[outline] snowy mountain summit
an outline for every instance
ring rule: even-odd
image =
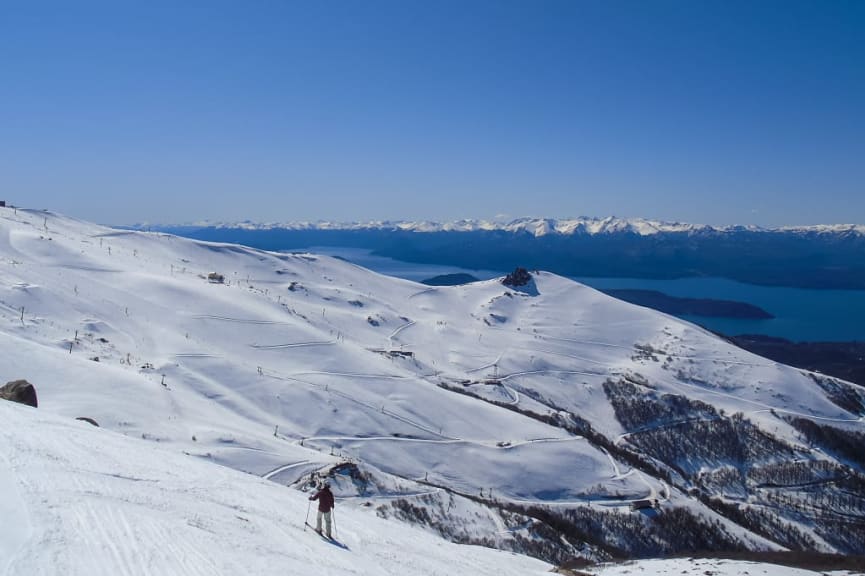
[[[521,556],[448,544],[439,538],[527,554],[548,562],[654,556],[701,550],[805,550],[851,554],[865,553],[865,464],[862,453],[865,389],[754,356],[691,324],[622,302],[552,273],[530,272],[530,290],[493,280],[455,287],[429,287],[376,274],[338,259],[307,253],[286,254],[158,234],[110,229],[44,212],[0,207],[0,342],[5,351],[0,383],[24,378],[37,388],[39,408],[0,405],[5,426],[0,447],[0,511],[14,522],[0,527],[0,574],[97,573],[270,573],[279,562],[300,573],[540,573],[550,566]],[[320,478],[330,478],[336,497],[339,547],[303,531],[306,495]],[[100,428],[72,419],[91,418]]]

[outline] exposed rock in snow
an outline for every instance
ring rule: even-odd
[[[0,399],[21,403],[33,407],[38,407],[38,401],[35,389],[33,385],[25,380],[18,380],[9,382],[0,388]]]

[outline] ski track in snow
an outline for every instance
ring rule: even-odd
[[[515,338],[533,341],[540,340],[558,341],[573,344],[628,350],[634,350],[634,345],[625,345],[608,342],[561,337],[539,332],[525,333],[521,331],[511,331],[506,329],[490,326],[489,330],[504,332]],[[748,362],[716,357],[675,354],[661,350],[653,350],[654,354],[679,359],[712,362],[724,365],[759,367],[773,367],[779,364],[771,361],[761,362]],[[566,353],[528,347],[514,346],[514,349],[521,349],[534,352],[569,357],[586,362],[603,364],[605,363]],[[603,326],[608,327],[613,324]]]
[[[687,383],[677,380],[672,381],[668,380],[659,380],[667,384],[679,388],[689,388],[745,403],[760,407],[762,409],[754,412],[767,411],[772,411],[784,413],[802,417],[807,419],[834,422],[843,423],[863,423],[865,416],[857,418],[840,418],[824,417],[800,412],[784,408],[777,407],[754,400],[749,399],[715,390],[705,387]]]
[[[337,341],[309,341],[311,342],[288,343],[284,344],[266,345],[250,344],[249,347],[260,350],[271,350],[278,349],[297,348],[319,346],[326,346],[335,345]]]
[[[135,231],[117,230],[108,231],[108,232],[93,234],[89,236],[92,238],[109,238],[113,237],[134,236],[139,233]]]
[[[612,456],[607,449],[602,447],[601,450],[607,457],[611,465],[612,471],[612,478],[621,478],[622,474],[618,464]]]
[[[407,498],[420,498],[440,494],[447,491],[438,487],[434,489],[425,491],[390,493],[379,493],[367,496],[363,495],[344,497],[340,497],[340,502],[349,501],[362,501],[395,500]]]
[[[307,464],[311,462],[310,460],[304,460],[288,464],[280,466],[262,475],[262,478],[269,480],[274,476],[286,470],[290,469]]]
[[[628,346],[606,342],[583,340],[553,336],[544,334],[536,334],[539,338],[548,340],[566,342],[572,344],[589,345],[610,348],[629,350],[633,350],[633,346]]]
[[[634,345],[629,346],[607,342],[559,337],[541,333],[525,334],[521,332],[513,332],[500,328],[489,327],[493,330],[503,331],[516,337],[567,342],[567,343],[630,350],[634,350]],[[779,365],[775,362],[770,361],[764,362],[748,362],[732,360],[723,358],[676,354],[659,350],[653,350],[653,354],[679,359],[712,362],[719,364],[726,365],[757,367],[773,367]],[[573,355],[545,350],[537,350],[530,348],[514,347],[517,349],[521,349],[568,357],[588,362],[604,364],[600,362]]]
[[[640,479],[647,487],[649,489],[649,493],[648,498],[653,500],[658,498],[657,490],[653,484],[648,481],[641,471],[635,470],[636,474]]]
[[[622,496],[615,498],[597,498],[593,497],[549,500],[539,499],[508,497],[500,498],[510,503],[528,505],[539,505],[558,508],[567,508],[577,506],[599,506],[607,508],[614,507],[628,507],[634,502],[646,499],[650,497],[652,491],[647,491],[646,494],[633,497]]]
[[[377,406],[346,393],[335,389],[328,384],[315,383],[292,376],[286,376],[277,374],[272,371],[264,371],[269,377],[280,380],[292,381],[308,385],[325,391],[331,394],[339,396],[354,403],[362,406],[372,411],[381,413],[433,435],[451,439],[440,432],[404,416],[395,413],[391,410],[386,408]],[[344,376],[357,376],[349,374],[340,374],[312,372],[303,374],[320,374]],[[373,377],[366,374],[364,377]],[[390,377],[393,378],[403,378],[401,377]]]
[[[415,325],[417,321],[410,321],[395,329],[388,337],[389,344],[393,342],[391,341],[403,331],[408,328]]]
[[[484,365],[477,368],[469,369],[464,370],[466,374],[469,374],[478,372],[498,365],[502,358],[504,352],[501,352],[496,358],[493,362]]]
[[[557,438],[548,438],[528,439],[501,445],[501,441],[493,440],[482,441],[463,439],[435,439],[413,438],[398,436],[347,436],[327,435],[325,436],[314,436],[303,438],[302,442],[319,441],[334,441],[369,442],[399,442],[429,444],[441,444],[477,446],[502,450],[507,450],[524,445],[546,443],[586,441],[584,437],[576,436]],[[302,440],[297,440],[298,445]]]
[[[568,370],[542,369],[544,370],[534,370],[511,373],[503,376],[498,377],[498,380],[503,381],[524,376],[546,374],[573,375],[598,376],[603,376],[607,375],[606,373],[586,372],[584,371]]]
[[[574,359],[582,362],[586,362],[603,366],[607,366],[607,363],[601,361],[589,359],[582,356],[549,350],[529,347],[514,346],[513,349],[528,351],[537,354],[545,354],[552,355]]]
[[[499,514],[497,510],[491,509],[487,509],[487,513],[492,522],[496,528],[496,534],[508,534],[508,528]]]
[[[403,375],[383,374],[346,373],[327,371],[302,371],[291,373],[291,376],[303,376],[316,375],[340,377],[358,378],[362,379],[395,380],[402,380],[408,377]]]
[[[245,319],[226,317],[211,315],[196,315],[191,317],[195,319],[214,320],[241,324],[264,325],[293,325],[292,323],[281,321],[276,321],[256,319]]]
[[[12,468],[8,459],[0,452],[0,496],[5,494],[6,498],[0,498],[0,516],[3,520],[0,525],[0,573],[7,574],[10,567],[24,550],[27,543],[32,537],[33,531],[30,513],[24,504],[18,488],[18,480],[12,472]]]
[[[689,423],[696,422],[709,422],[723,419],[720,415],[713,417],[702,417],[686,418],[670,422],[664,422],[640,427],[636,429],[618,435],[614,441],[617,445],[621,441],[635,434],[640,434],[646,432],[679,426]]]
[[[416,292],[408,296],[408,299],[412,299],[419,296],[427,294],[432,293],[438,292],[438,288],[433,287]]]
[[[511,400],[508,404],[514,406],[518,405],[520,401],[520,397],[517,391],[510,387],[502,384],[502,389],[510,395]]]

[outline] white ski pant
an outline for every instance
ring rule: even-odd
[[[332,511],[324,512],[320,510],[318,512],[317,519],[316,530],[320,532],[322,531],[322,519],[324,519],[325,527],[325,533],[329,538],[331,535],[331,519]]]

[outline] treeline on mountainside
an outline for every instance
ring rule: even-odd
[[[796,487],[828,482],[841,478],[849,474],[849,469],[834,462],[826,460],[799,460],[797,461],[777,462],[751,468],[747,472],[747,481],[758,487]]]
[[[728,532],[720,521],[710,521],[696,515],[687,508],[665,508],[658,514],[629,514],[583,506],[565,510],[560,510],[535,506],[512,506],[511,509],[542,520],[567,537],[569,541],[586,542],[617,558],[638,558],[706,550],[745,550],[743,543]]]
[[[778,510],[780,515],[792,520],[804,521],[812,526],[815,533],[843,553],[852,554],[865,554],[865,494],[862,490],[864,477],[857,475],[859,477],[841,479],[833,485],[815,486],[805,490],[797,491],[774,490],[769,492],[762,498],[766,506]]]
[[[458,385],[442,382],[438,385],[447,390],[468,396],[500,407],[564,430],[576,435],[585,437],[592,445],[605,449],[618,459],[655,477],[663,479],[669,483],[674,483],[672,476],[678,473],[663,463],[648,457],[628,447],[619,445],[594,429],[589,421],[576,414],[557,405],[549,399],[532,390],[521,390],[522,393],[550,409],[551,413],[541,414],[512,404],[489,399],[478,395],[466,388],[473,382],[465,381]]]
[[[614,442],[595,430],[588,421],[563,409],[537,393],[527,395],[552,410],[550,414],[539,414],[508,404],[483,398],[470,391],[471,381],[440,385],[444,388],[480,399],[585,437],[594,445],[606,449],[617,459],[693,494],[711,508],[746,528],[791,549],[818,550],[820,543],[796,525],[801,523],[812,527],[820,538],[847,554],[865,554],[865,503],[865,477],[850,467],[816,456],[808,450],[798,449],[762,430],[739,413],[728,415],[703,402],[680,395],[660,393],[644,378],[637,374],[617,380],[608,380],[603,387],[617,418],[629,434],[620,442]],[[805,419],[795,425],[810,434],[810,441],[830,453],[855,454],[858,447],[865,445],[865,435],[817,424]],[[542,510],[519,508],[520,512],[540,519],[557,530],[620,555],[630,555],[636,548],[615,551],[610,542],[595,538],[584,522],[578,526]],[[613,516],[618,523],[631,521]],[[665,507],[659,516],[666,516],[669,510]]]
[[[845,410],[854,414],[865,414],[865,394],[853,386],[845,382],[832,378],[812,373],[808,374],[816,384],[826,392],[828,398],[838,406]]]
[[[822,425],[805,418],[791,417],[787,420],[813,444],[828,452],[833,453],[857,466],[860,472],[865,470],[865,434],[855,431],[850,431],[827,425]]]
[[[391,516],[430,528],[443,537],[455,542],[509,550],[529,555],[553,563],[560,564],[574,558],[573,549],[583,550],[597,559],[634,558],[712,550],[725,551],[739,551],[747,549],[743,542],[728,532],[720,521],[701,518],[687,508],[666,508],[660,513],[624,513],[585,506],[564,510],[469,497],[497,510],[509,526],[523,525],[526,530],[511,532],[508,539],[494,538],[474,535],[460,524],[450,521],[449,511],[442,501],[433,494],[411,499],[400,498],[378,508],[378,514],[385,517]],[[563,546],[562,538],[569,543]]]
[[[714,407],[702,402],[689,399],[682,395],[660,394],[653,390],[639,389],[636,383],[623,378],[617,381],[609,380],[604,382],[603,389],[615,412],[617,419],[627,431],[634,431],[642,428],[667,425],[695,419],[709,419],[718,417]]]
[[[474,534],[462,523],[454,522],[450,508],[453,504],[453,495],[446,492],[447,503],[440,493],[410,498],[398,498],[376,508],[377,514],[382,517],[393,517],[410,523],[427,527],[435,532],[440,536],[456,543],[482,546],[525,554],[555,564],[560,564],[573,558],[572,549],[563,545],[561,540],[563,535],[553,527],[524,514],[509,509],[504,505],[496,501],[467,495],[462,496],[495,509],[507,526],[525,526],[526,530],[517,530],[507,533],[506,537],[499,536],[493,537]],[[583,541],[571,542],[574,548],[582,546]]]
[[[704,403],[678,395],[662,394],[653,389],[647,381],[607,380],[604,389],[618,419],[629,433],[627,443],[672,467],[696,486],[696,495],[712,508],[750,530],[793,549],[814,550],[819,546],[815,539],[795,527],[795,522],[811,525],[818,536],[845,553],[865,554],[865,477],[857,470],[794,448],[785,442],[761,430],[738,413],[727,416]],[[865,434],[820,424],[806,418],[787,418],[811,444],[861,467],[865,462],[861,447],[865,445]],[[846,384],[826,379],[823,387],[834,392],[837,397],[851,401]]]
[[[823,460],[799,461],[774,463],[749,469],[745,476],[734,466],[699,474],[701,498],[709,507],[752,531],[789,548],[801,550],[815,550],[820,548],[815,539],[794,525],[798,523],[810,526],[819,537],[845,554],[865,554],[865,476],[846,466]]]
[[[865,477],[849,468],[825,461],[808,461],[799,463],[781,463],[750,470],[747,479],[737,477],[738,471],[730,466],[725,470],[727,486],[737,481],[747,491],[731,499],[728,493],[712,493],[710,488],[725,489],[721,484],[712,487],[712,482],[705,483],[699,497],[711,508],[753,532],[793,550],[816,550],[820,548],[817,540],[795,524],[808,525],[820,538],[845,554],[865,554]],[[756,479],[770,481],[755,486]],[[717,470],[702,476],[715,477]]]
[[[782,519],[774,511],[758,506],[747,506],[740,503],[731,503],[719,498],[703,498],[703,502],[710,508],[739,525],[769,540],[777,543],[791,550],[818,550],[818,544],[815,539],[786,520]]]
[[[617,419],[630,433],[626,441],[645,453],[671,466],[685,477],[691,477],[703,467],[718,467],[733,463],[742,466],[748,466],[766,459],[790,457],[795,453],[791,447],[759,429],[738,413],[728,417],[718,413],[711,405],[679,395],[661,394],[654,390],[639,387],[632,382],[622,379],[618,381],[609,380],[604,383],[604,390],[614,410]]]
[[[737,413],[728,418],[724,417],[706,421],[693,421],[637,432],[628,437],[628,442],[636,446],[646,453],[668,464],[688,478],[703,466],[721,466],[731,462],[749,466],[767,459],[792,457],[796,454],[791,447],[761,430],[746,420],[741,413]]]

